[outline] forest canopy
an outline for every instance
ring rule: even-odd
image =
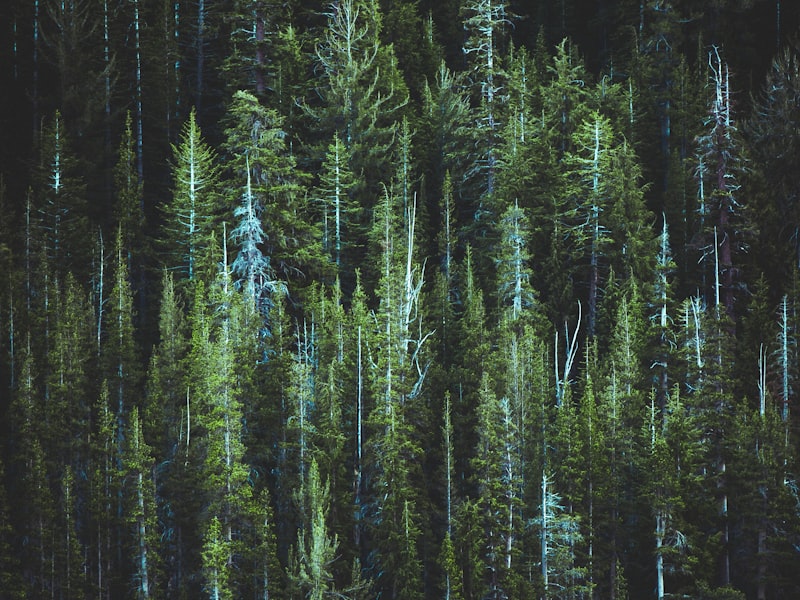
[[[7,0],[0,8],[0,592],[6,598],[233,598],[390,600],[777,599],[800,597],[800,493],[798,483],[800,272],[800,6],[780,0],[332,0]]]

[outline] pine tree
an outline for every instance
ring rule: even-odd
[[[122,522],[117,500],[122,492],[122,483],[121,463],[117,421],[111,402],[107,382],[103,381],[93,409],[94,430],[90,438],[91,456],[91,469],[89,475],[90,496],[88,509],[91,525],[90,531],[92,539],[87,543],[91,551],[89,556],[90,578],[94,588],[100,597],[109,597],[128,584],[122,581],[124,573],[121,567],[121,540]]]
[[[230,558],[231,554],[230,541],[225,538],[219,518],[215,514],[211,519],[203,536],[204,540],[202,553],[203,565],[203,573],[205,581],[204,589],[211,600],[231,600],[234,596],[229,583],[230,573]]]
[[[510,318],[513,322],[523,316],[523,311],[536,313],[535,299],[531,283],[529,244],[529,227],[527,215],[516,200],[513,205],[509,205],[501,217],[500,225],[501,237],[497,260],[496,258],[499,300],[502,307],[510,308]]]
[[[376,224],[382,250],[380,287],[378,291],[379,311],[376,316],[374,363],[371,375],[371,386],[375,404],[370,414],[373,486],[371,490],[376,518],[373,525],[377,554],[376,568],[383,573],[377,584],[391,597],[397,599],[418,597],[422,585],[418,545],[421,532],[421,499],[412,484],[419,473],[421,427],[425,421],[420,395],[427,371],[424,346],[429,334],[424,333],[420,297],[423,281],[421,270],[416,262],[415,245],[416,204],[408,205],[404,220],[405,230],[400,229],[395,200],[387,191]]]
[[[444,181],[448,173],[454,198],[460,198],[464,193],[468,159],[470,111],[469,97],[464,90],[464,78],[463,73],[451,71],[443,61],[439,66],[433,81],[426,81],[422,95],[422,110],[417,138],[421,165],[425,176],[425,182],[428,187],[428,198],[445,197]],[[460,220],[470,219],[473,215],[454,212],[452,227],[454,232]]]
[[[800,264],[800,250],[795,235],[800,225],[800,217],[797,206],[792,199],[800,185],[796,172],[787,166],[787,160],[796,155],[800,139],[792,124],[797,121],[796,106],[792,99],[796,97],[800,67],[797,50],[791,45],[786,45],[774,59],[768,72],[750,121],[746,122],[744,131],[753,153],[751,168],[755,173],[750,188],[754,208],[752,217],[758,220],[762,232],[758,254],[765,259],[760,265],[766,274],[774,275],[776,279],[770,279],[770,283],[774,285],[791,277],[794,266]]]
[[[51,535],[58,539],[54,541],[54,562],[51,578],[53,587],[67,600],[85,598],[85,573],[82,567],[83,549],[78,538],[77,494],[74,475],[71,467],[68,465],[63,468],[60,484],[60,501],[58,505],[58,518]]]
[[[271,0],[236,0],[224,18],[230,28],[232,46],[223,64],[226,82],[233,90],[245,90],[263,100],[270,91],[274,91],[276,80],[280,76],[276,73],[274,40],[276,30],[281,29],[280,21],[286,16],[281,13],[287,9],[278,3]]]
[[[186,328],[181,295],[176,289],[174,275],[165,269],[162,274],[161,296],[159,316],[159,342],[152,352],[147,375],[145,401],[142,411],[142,416],[144,435],[150,442],[156,457],[174,457],[177,451],[173,440],[183,437],[180,430],[187,386],[183,367],[187,349]]]
[[[722,61],[716,48],[708,54],[708,62],[715,93],[710,106],[709,128],[698,139],[698,161],[697,174],[699,189],[698,199],[699,205],[701,232],[705,245],[702,249],[702,258],[711,276],[707,282],[707,300],[716,306],[724,307],[729,319],[735,319],[735,298],[742,266],[734,262],[747,247],[747,232],[743,216],[744,206],[737,193],[740,185],[737,179],[741,164],[741,149],[732,115],[732,108],[730,96],[730,78],[728,65]]]
[[[92,323],[91,313],[74,278],[68,275],[63,290],[57,288],[54,299],[53,330],[48,356],[48,375],[45,382],[44,399],[44,425],[42,441],[47,452],[55,464],[73,465],[77,467],[86,460],[85,433],[89,429],[90,415],[90,402],[87,392],[90,380],[88,371],[91,367],[91,333],[88,328]]]

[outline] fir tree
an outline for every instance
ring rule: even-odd
[[[218,210],[218,169],[216,155],[210,146],[204,141],[196,116],[196,111],[192,110],[182,129],[179,144],[172,146],[173,160],[172,170],[173,178],[173,191],[171,200],[163,206],[165,220],[162,238],[168,253],[167,268],[179,270],[184,277],[191,281],[197,276],[199,260],[208,247]]]

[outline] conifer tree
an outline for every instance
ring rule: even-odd
[[[122,522],[117,500],[122,491],[121,459],[119,450],[117,421],[109,395],[107,380],[102,383],[93,408],[93,418],[95,426],[90,439],[91,453],[91,470],[89,474],[90,495],[88,513],[91,524],[90,533],[92,538],[87,545],[90,549],[88,560],[91,569],[89,577],[94,589],[102,597],[109,597],[128,583],[122,581],[123,575],[120,571]]]
[[[463,50],[470,60],[472,83],[476,89],[479,100],[479,108],[474,118],[477,154],[473,162],[475,174],[480,174],[481,182],[478,187],[480,198],[476,208],[475,217],[480,218],[483,212],[492,210],[491,203],[495,190],[495,181],[497,173],[497,150],[500,127],[500,106],[503,97],[501,93],[504,81],[504,72],[501,65],[503,39],[503,31],[508,23],[507,3],[503,0],[472,0],[464,4],[463,11],[464,27],[467,32],[467,40]]]
[[[199,259],[207,249],[218,212],[218,168],[214,151],[204,140],[193,108],[182,128],[179,144],[172,146],[173,160],[172,168],[173,184],[172,199],[163,206],[165,221],[162,239],[168,252],[167,268],[179,270],[184,277],[191,281],[197,276]]]
[[[743,217],[744,205],[739,198],[738,172],[741,168],[741,149],[733,119],[730,92],[730,77],[728,65],[720,57],[715,47],[708,55],[708,62],[714,93],[709,112],[709,127],[698,139],[698,161],[697,174],[699,189],[698,196],[701,232],[705,245],[702,249],[702,259],[710,276],[706,282],[708,302],[724,308],[729,318],[734,319],[736,289],[740,278],[741,266],[734,262],[747,247],[747,233]]]
[[[391,155],[396,127],[402,108],[408,103],[406,86],[400,75],[392,47],[381,44],[382,14],[377,0],[344,0],[328,6],[326,27],[315,53],[322,72],[321,84],[317,91],[322,100],[322,107],[307,101],[306,108],[311,118],[323,132],[337,131],[351,158],[350,170],[357,176],[353,193],[360,204],[370,207],[378,195],[383,178],[382,167],[385,157]]]
[[[510,318],[513,322],[522,316],[523,310],[536,312],[534,295],[531,285],[528,225],[528,217],[516,200],[513,205],[509,205],[503,214],[499,225],[501,234],[500,245],[496,261],[497,265],[498,293],[501,306],[510,308]]]
[[[150,447],[146,443],[143,436],[142,423],[137,406],[131,411],[123,459],[123,467],[127,493],[128,505],[126,509],[126,515],[133,542],[130,551],[130,560],[133,565],[135,594],[138,599],[144,600],[157,596],[157,566],[158,562],[157,543],[158,536],[155,507],[155,487],[152,478],[153,460]]]
[[[16,459],[20,464],[12,465],[19,478],[16,483],[25,502],[15,504],[15,521],[23,538],[29,542],[20,548],[20,555],[25,595],[46,595],[54,592],[50,578],[54,563],[53,536],[56,516],[56,504],[50,486],[46,465],[46,458],[40,439],[40,424],[35,420],[40,411],[39,403],[40,391],[36,380],[38,376],[31,350],[30,335],[23,349],[18,387],[10,412],[18,421],[14,429],[17,433],[21,450]]]
[[[8,495],[8,482],[5,471],[5,466],[0,461],[0,583],[3,587],[4,592],[10,600],[26,598],[23,585],[21,565],[12,543],[14,532],[14,527]]]
[[[294,571],[291,577],[296,588],[303,597],[315,600],[321,600],[325,597],[337,593],[334,586],[331,567],[336,557],[338,539],[328,533],[329,486],[322,482],[316,460],[312,459],[304,485],[298,492],[306,496],[303,504],[306,508],[306,518],[298,531],[295,560],[297,564],[291,565]]]
[[[352,243],[349,227],[351,220],[349,216],[358,209],[352,206],[350,195],[355,182],[350,166],[351,156],[347,148],[340,139],[338,132],[334,132],[333,140],[329,146],[322,168],[319,185],[316,193],[322,206],[323,216],[323,249],[331,255],[334,263],[340,272],[343,267],[343,255]]]
[[[761,231],[772,233],[761,237],[766,247],[762,247],[759,252],[767,262],[762,263],[765,273],[779,275],[779,281],[790,277],[794,266],[800,264],[800,251],[795,234],[800,224],[797,205],[792,199],[800,187],[796,172],[787,166],[787,161],[797,154],[800,139],[793,124],[797,122],[796,105],[792,99],[796,97],[800,67],[797,50],[793,45],[787,44],[773,60],[751,117],[744,127],[746,138],[752,149],[752,170],[757,173],[750,188],[754,208],[753,217],[759,219]]]
[[[451,191],[455,199],[461,197],[464,192],[466,174],[468,167],[467,149],[469,145],[470,104],[468,95],[464,91],[464,80],[463,73],[450,70],[443,61],[439,66],[433,81],[426,81],[422,95],[422,110],[418,135],[420,152],[420,163],[425,175],[426,184],[429,188],[429,197],[445,197],[444,181],[448,173],[450,177]],[[459,220],[472,218],[472,215],[455,212],[452,227],[455,232]]]
[[[281,27],[282,13],[287,8],[271,0],[238,0],[233,2],[225,19],[230,29],[232,46],[228,55],[223,64],[226,82],[232,89],[248,91],[260,99],[264,99],[268,92],[276,90],[275,82],[281,76],[276,72],[275,57],[275,34]]]
[[[147,376],[145,401],[142,411],[142,419],[145,438],[149,440],[155,455],[161,457],[174,456],[177,451],[173,440],[183,437],[179,431],[185,400],[186,382],[183,368],[187,347],[183,303],[180,293],[176,290],[174,274],[165,269],[162,274],[162,281],[159,320],[159,342],[152,353]]]
[[[121,229],[129,252],[133,250],[135,243],[141,239],[144,215],[143,214],[143,184],[138,178],[136,171],[134,143],[132,129],[131,115],[129,111],[126,115],[125,126],[118,150],[118,160],[114,169],[114,185],[116,192],[116,199],[115,216]]]
[[[78,536],[77,494],[74,475],[71,466],[67,465],[62,470],[60,485],[60,501],[58,505],[58,518],[54,528],[50,533],[59,539],[54,540],[54,562],[51,574],[51,583],[54,589],[59,591],[62,596],[68,600],[77,599],[85,597],[85,572],[82,568],[83,551]]]
[[[142,378],[140,359],[134,332],[133,320],[134,316],[133,300],[128,268],[123,246],[122,233],[118,230],[115,249],[116,261],[116,269],[114,277],[114,285],[109,296],[109,309],[107,323],[107,338],[102,350],[101,360],[108,380],[109,390],[116,403],[116,411],[120,424],[124,423],[128,413],[141,394]]]
[[[203,565],[203,573],[205,581],[204,589],[211,600],[231,600],[234,596],[229,582],[231,565],[230,560],[231,553],[230,541],[225,538],[218,515],[213,515],[203,537],[204,541],[202,553]]]
[[[73,465],[77,467],[88,458],[84,440],[90,421],[90,401],[88,396],[91,347],[91,334],[88,328],[92,322],[91,314],[73,277],[68,274],[63,290],[57,288],[54,299],[53,330],[48,359],[48,375],[45,382],[44,399],[44,435],[42,441],[55,464]]]
[[[78,175],[78,161],[73,153],[61,113],[56,111],[42,134],[42,143],[39,149],[39,162],[35,170],[34,187],[37,214],[34,222],[41,227],[41,240],[48,257],[62,275],[71,270],[76,274],[88,264],[83,240],[87,239],[89,229],[85,184]]]
[[[287,278],[298,279],[320,269],[320,243],[315,224],[300,188],[303,179],[296,166],[295,160],[286,147],[283,120],[275,110],[266,108],[251,94],[239,90],[234,95],[229,111],[230,126],[225,130],[226,140],[224,146],[233,178],[226,193],[231,197],[241,198],[239,206],[235,213],[239,223],[232,233],[242,249],[233,265],[234,271],[245,285],[253,287],[256,303],[262,311],[266,311],[271,293],[282,288],[272,273]]]
[[[207,508],[211,521],[204,533],[205,544],[210,553],[206,584],[224,589],[229,584],[231,594],[238,588],[239,580],[233,572],[223,577],[223,572],[232,571],[234,564],[234,540],[240,533],[242,513],[251,490],[247,483],[248,469],[243,461],[244,447],[242,441],[241,402],[238,396],[234,371],[236,311],[241,309],[232,289],[227,265],[223,265],[218,290],[212,290],[207,300],[220,313],[206,316],[200,332],[200,346],[192,349],[204,353],[203,362],[204,370],[196,374],[199,410],[198,415],[199,424],[203,433],[202,444],[204,478],[207,491]],[[224,554],[228,554],[223,567],[219,562]]]
[[[412,484],[419,472],[421,426],[425,421],[420,395],[427,371],[424,346],[429,334],[424,333],[420,297],[423,282],[421,270],[416,262],[415,243],[416,204],[408,205],[404,220],[405,229],[400,229],[395,198],[387,191],[376,223],[382,251],[380,288],[378,294],[380,303],[376,321],[374,366],[371,370],[371,384],[375,405],[370,413],[373,483],[372,494],[376,518],[373,525],[377,554],[376,568],[384,573],[377,583],[391,597],[396,599],[417,597],[422,586],[418,542],[421,532],[421,498]]]
[[[491,379],[484,371],[481,384],[479,405],[477,409],[479,440],[476,451],[471,460],[478,493],[476,500],[485,537],[482,541],[483,590],[480,596],[495,599],[512,597],[516,590],[513,570],[519,543],[521,500],[519,493],[521,474],[518,452],[518,434],[510,400],[505,397],[498,399],[491,387]]]

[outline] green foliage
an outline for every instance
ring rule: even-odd
[[[301,505],[305,508],[304,521],[298,532],[295,560],[293,572],[290,576],[294,585],[302,597],[314,600],[321,600],[325,597],[337,593],[332,587],[333,580],[331,566],[336,557],[338,542],[336,537],[330,537],[327,523],[329,503],[329,485],[322,483],[316,461],[312,459],[306,480],[298,493],[304,496],[301,500]]]
[[[181,275],[191,281],[196,277],[200,258],[207,249],[219,215],[218,186],[218,167],[216,154],[204,139],[194,110],[192,110],[181,131],[179,144],[172,144],[172,176],[173,182],[172,197],[163,207],[164,221],[162,239],[168,258],[166,267],[180,271]]]
[[[0,125],[0,424],[0,584],[7,597],[412,599],[765,598],[798,596],[797,371],[798,133],[797,49],[781,47],[798,18],[786,1],[775,19],[764,19],[766,1],[695,3],[685,0],[528,3],[497,0],[339,0],[314,7],[298,0],[234,0],[224,3],[11,0],[0,7],[0,86],[5,118]],[[715,49],[725,47],[731,75]]]

